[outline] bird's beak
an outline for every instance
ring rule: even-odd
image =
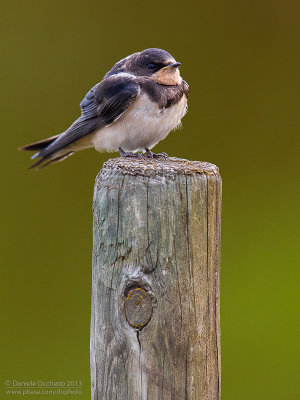
[[[171,64],[170,64],[162,68],[163,70],[171,68],[177,68],[181,66],[181,63],[180,62],[176,62]]]

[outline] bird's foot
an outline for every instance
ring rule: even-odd
[[[146,157],[151,158],[157,158],[164,157],[162,158],[166,159],[168,158],[168,154],[164,152],[160,153],[154,153],[147,148],[145,150],[146,152],[145,153]]]
[[[126,152],[122,150],[124,149],[120,148],[119,149],[119,150],[121,157],[132,157],[136,158],[141,157],[141,154],[140,153]]]

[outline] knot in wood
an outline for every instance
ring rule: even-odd
[[[149,321],[151,317],[152,313],[152,298],[144,289],[140,288],[136,288],[131,290],[126,298],[125,303],[125,314],[127,322],[133,327],[137,329],[143,328]]]

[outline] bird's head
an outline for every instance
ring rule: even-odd
[[[132,54],[119,62],[113,67],[109,74],[113,74],[123,72],[132,74],[136,76],[142,76],[150,78],[160,84],[167,85],[179,85],[182,81],[179,70],[181,63],[177,62],[171,54],[164,50],[155,48],[150,48],[137,53]]]

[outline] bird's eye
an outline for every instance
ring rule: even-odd
[[[154,63],[150,63],[146,66],[150,69],[154,69],[155,68],[155,64]]]

